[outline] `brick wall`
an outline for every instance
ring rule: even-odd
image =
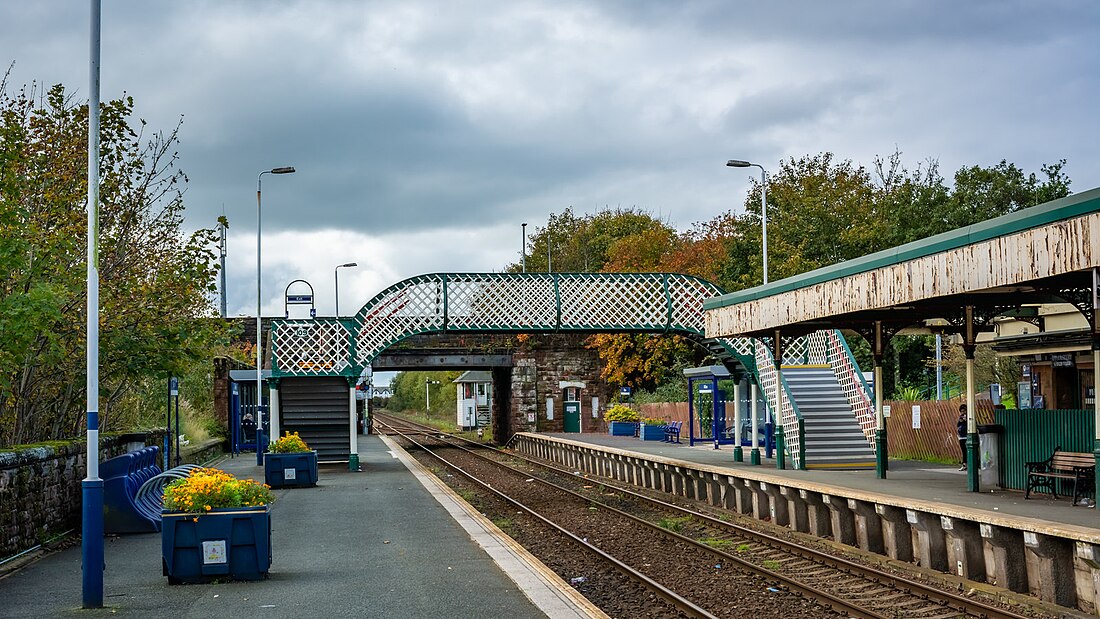
[[[524,346],[514,352],[514,363],[512,379],[512,431],[563,432],[563,392],[559,385],[561,381],[583,382],[585,386],[580,392],[582,432],[606,432],[606,424],[602,418],[613,392],[600,377],[601,363],[596,351],[584,347],[585,335],[545,335],[530,338]],[[554,398],[553,420],[547,418],[546,398]],[[592,397],[600,399],[596,419],[592,417]]]
[[[82,495],[81,483],[86,473],[86,453],[85,440],[0,452],[0,559],[14,555],[68,530],[80,528]],[[153,432],[141,435],[101,436],[100,461],[104,460],[148,444],[161,445],[163,433]],[[183,461],[188,462],[211,457],[209,446],[203,445],[183,452]]]

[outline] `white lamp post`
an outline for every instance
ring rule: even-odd
[[[762,165],[742,160],[729,160],[726,166],[739,168],[752,167],[758,167],[761,171],[761,202],[762,236],[763,274],[763,283],[767,285],[769,281],[768,274],[767,228],[766,200],[767,176],[766,171]]]
[[[257,458],[258,464],[262,464],[262,455],[264,446],[262,445],[263,433],[262,392],[262,356],[261,283],[261,230],[262,218],[261,199],[262,175],[267,174],[289,174],[295,172],[295,168],[287,166],[274,168],[260,172],[257,179],[257,301],[256,324],[256,397],[257,447]]]
[[[334,270],[335,284],[335,314],[338,319],[340,315],[339,310],[339,289],[338,270],[341,268],[349,268],[358,266],[356,262],[351,262],[336,266]]]

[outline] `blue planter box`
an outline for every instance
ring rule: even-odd
[[[638,424],[635,422],[623,422],[611,421],[609,424],[609,431],[612,436],[635,436]]]
[[[639,438],[644,441],[663,441],[665,437],[665,425],[652,425],[642,424],[640,427]]]
[[[265,483],[273,488],[311,486],[316,485],[318,478],[317,451],[290,453],[273,453],[269,452],[264,454],[264,463]]]
[[[209,582],[215,580],[260,580],[266,578],[271,564],[271,555],[269,506],[216,509],[200,515],[180,512],[163,512],[162,517],[162,552],[163,572],[170,584]]]

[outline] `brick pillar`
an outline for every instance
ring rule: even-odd
[[[213,361],[214,366],[213,385],[213,401],[215,418],[222,429],[228,430],[229,410],[229,359],[225,357],[215,357]]]
[[[512,397],[512,367],[494,367],[492,371],[493,415],[492,424],[494,441],[499,445],[505,445],[514,434],[513,426]]]

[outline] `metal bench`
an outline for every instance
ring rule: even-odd
[[[184,465],[162,472],[157,464],[159,447],[150,446],[103,461],[100,467],[100,475],[104,482],[104,532],[111,534],[156,532],[160,529],[164,487],[175,479],[187,476],[197,465]]]
[[[673,421],[665,426],[665,437],[663,442],[671,442],[680,443],[680,433],[683,422],[681,421]]]
[[[1077,504],[1079,498],[1091,494],[1095,479],[1095,457],[1092,453],[1082,452],[1069,452],[1061,451],[1059,446],[1047,460],[1026,463],[1027,473],[1027,485],[1024,498],[1029,499],[1032,491],[1048,491],[1057,499],[1057,480],[1072,480],[1074,484],[1073,505]]]

